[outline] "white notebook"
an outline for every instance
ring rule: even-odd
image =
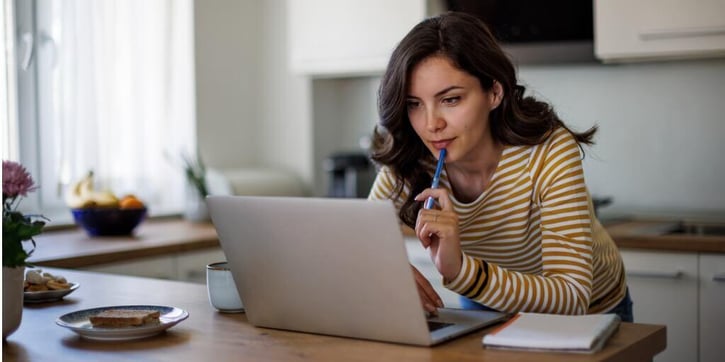
[[[531,350],[566,352],[593,353],[601,350],[608,339],[618,328],[621,319],[615,314],[571,315],[562,315],[531,313],[519,313],[506,323],[483,337],[483,345],[488,348],[520,349]]]

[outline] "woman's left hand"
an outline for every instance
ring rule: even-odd
[[[424,201],[431,196],[436,199],[440,209],[421,209],[418,214],[415,230],[417,236],[424,247],[429,249],[431,257],[438,270],[443,276],[445,281],[453,280],[461,270],[462,258],[458,225],[458,215],[454,210],[446,190],[438,188],[434,189],[428,188],[415,197],[416,201]]]

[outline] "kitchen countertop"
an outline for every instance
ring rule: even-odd
[[[679,221],[663,220],[632,219],[609,223],[604,226],[619,248],[628,249],[643,249],[667,251],[725,253],[725,235],[667,234],[667,230],[677,225]],[[725,222],[721,223],[710,223],[714,225],[725,228]]]
[[[77,268],[135,259],[203,249],[218,248],[219,242],[215,228],[210,222],[200,223],[194,223],[179,219],[148,220],[139,225],[132,236],[89,237],[81,228],[46,232],[35,237],[36,249],[29,259],[30,264],[52,267]]]
[[[28,261],[33,264],[51,267],[78,268],[181,252],[214,248],[219,248],[218,236],[212,223],[193,223],[178,219],[161,220],[149,220],[140,225],[133,236],[109,237],[89,237],[79,228],[55,231],[49,231],[35,237],[37,248]],[[671,225],[672,221],[627,219],[629,220],[609,221],[605,226],[615,242],[621,249],[643,249],[663,251],[700,252],[725,253],[725,235],[663,235],[652,231],[664,225]],[[404,235],[415,237],[411,230],[404,229]]]

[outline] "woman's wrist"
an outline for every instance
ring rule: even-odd
[[[463,254],[459,252],[459,257],[456,262],[454,262],[451,266],[447,267],[445,272],[442,272],[444,285],[445,284],[449,283],[457,278],[460,273],[462,268],[462,264]]]

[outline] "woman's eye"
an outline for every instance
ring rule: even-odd
[[[410,100],[408,101],[407,102],[407,107],[408,109],[412,109],[417,108],[420,104],[420,102],[411,100]]]
[[[457,104],[460,100],[461,97],[459,96],[455,96],[453,97],[447,97],[442,99],[442,103],[446,104],[447,105],[453,105]]]

